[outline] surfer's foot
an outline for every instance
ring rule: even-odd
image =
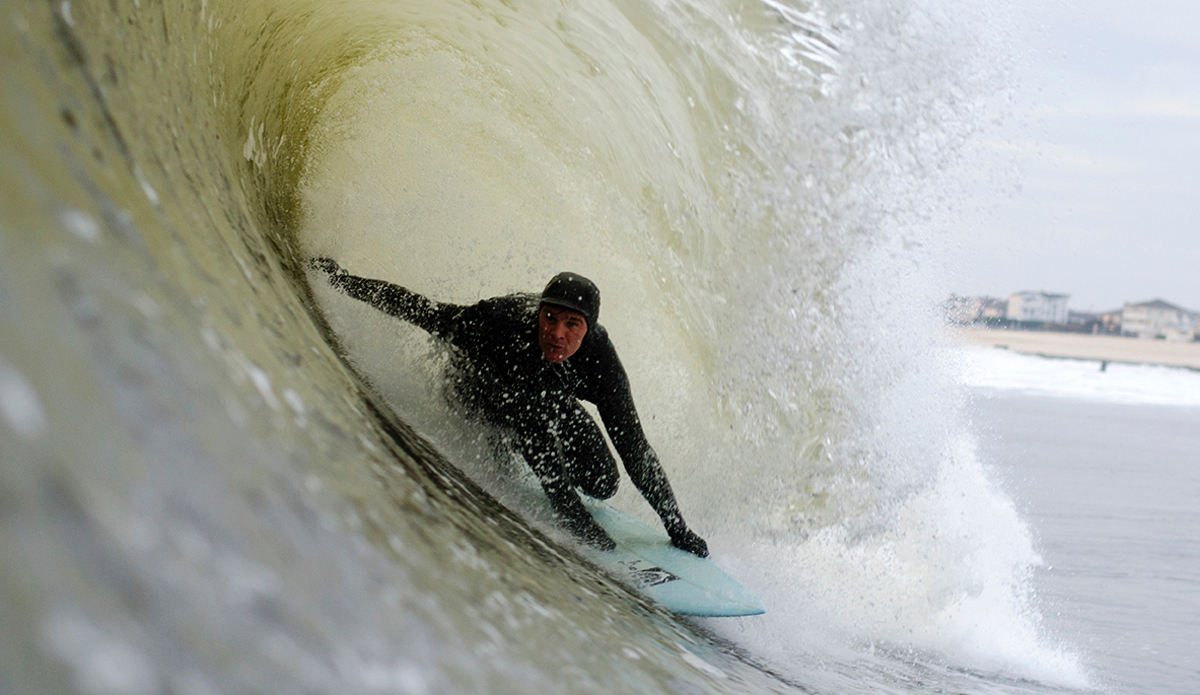
[[[686,527],[671,534],[671,543],[676,547],[703,558],[709,555],[707,544],[703,539]]]

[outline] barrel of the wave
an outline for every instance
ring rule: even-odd
[[[715,616],[764,613],[761,602],[707,560],[708,544],[687,526],[663,468],[639,424],[627,376],[605,329],[599,324],[600,290],[590,279],[568,271],[556,274],[539,294],[511,294],[464,306],[439,302],[388,281],[351,275],[330,258],[315,257],[309,267],[323,274],[332,288],[421,329],[456,350],[453,383],[465,407],[477,420],[511,436],[512,453],[523,459],[542,487],[556,523],[594,551],[607,553],[600,564],[623,571],[640,590],[677,612]],[[587,499],[609,499],[617,492],[620,476],[616,461],[593,417],[581,406],[584,399],[596,406],[608,435],[634,485],[662,520],[665,535],[605,506],[587,507]]]
[[[585,504],[594,519],[605,529],[616,544],[615,550],[593,554],[595,561],[630,584],[639,592],[676,613],[708,617],[737,617],[764,614],[766,609],[759,597],[721,569],[711,558],[702,558],[674,547],[666,534],[633,517],[596,500],[586,500]]]

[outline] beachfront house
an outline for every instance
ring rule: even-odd
[[[1007,303],[1003,300],[985,296],[965,297],[952,294],[943,307],[947,321],[953,324],[964,325],[975,323],[996,323],[1004,319]]]
[[[952,294],[943,306],[944,315],[948,323],[959,325],[966,325],[972,323],[978,318],[978,299],[969,297],[964,297]]]
[[[1068,309],[1067,305],[1070,295],[1064,294],[1054,294],[1041,291],[1024,291],[1010,295],[1006,315],[1007,320],[1024,323],[1065,324],[1068,320]]]
[[[952,294],[943,305],[944,314],[948,323],[958,325],[984,324],[999,325],[1004,323],[1007,304],[1005,300],[985,296],[965,297]]]
[[[1099,315],[1092,312],[1069,310],[1067,323],[1069,330],[1073,332],[1096,333],[1100,332],[1101,319]]]
[[[1107,334],[1120,334],[1121,330],[1122,309],[1118,308],[1109,311],[1103,312],[1098,315],[1099,321],[1099,332]]]
[[[1006,316],[1008,304],[1006,300],[990,297],[979,297],[979,319],[989,322],[995,322],[1001,320]]]
[[[1149,301],[1134,304],[1126,303],[1122,311],[1121,331],[1123,335],[1149,339],[1161,339],[1184,342],[1195,340],[1199,315],[1159,299]]]

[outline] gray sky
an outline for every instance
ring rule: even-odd
[[[971,154],[991,163],[992,175],[976,186],[964,217],[951,223],[954,242],[952,288],[957,294],[1005,296],[1020,289],[1070,293],[1073,310],[1108,310],[1127,302],[1159,298],[1200,312],[1200,3],[1196,0],[1152,0],[1136,3],[1070,1],[1026,9],[1031,21],[1022,23],[1025,62],[1017,72],[1015,108],[1002,127],[980,135]]]

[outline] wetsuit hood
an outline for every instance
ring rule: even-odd
[[[569,309],[578,312],[584,316],[590,329],[596,327],[600,305],[600,295],[598,287],[589,279],[571,272],[562,272],[552,278],[540,296],[540,302]]]

